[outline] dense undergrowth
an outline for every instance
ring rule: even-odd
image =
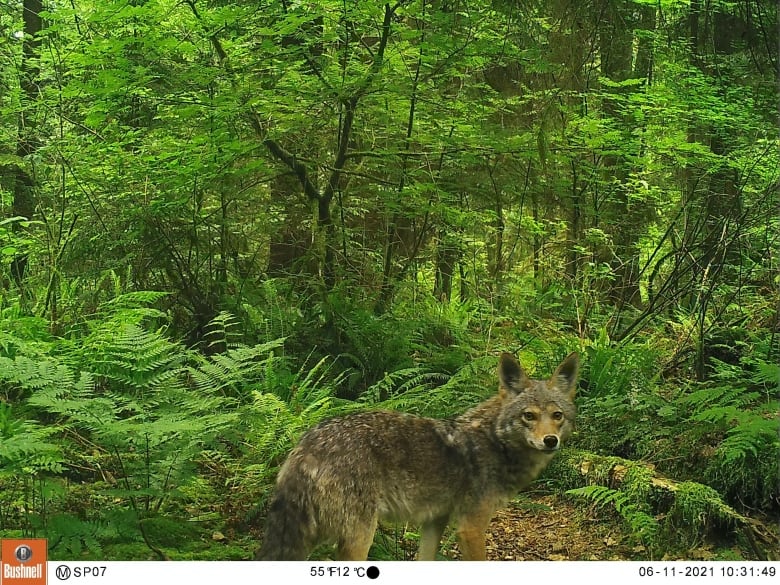
[[[137,559],[246,559],[258,543],[275,474],[294,441],[317,420],[353,410],[386,407],[438,417],[456,414],[496,391],[496,360],[501,351],[515,352],[532,375],[547,374],[572,349],[582,354],[578,428],[567,448],[535,486],[635,539],[638,558],[660,558],[706,537],[740,538],[739,524],[780,513],[778,466],[780,167],[777,128],[777,1],[695,2],[632,0],[563,2],[293,1],[244,2],[192,0],[115,0],[56,2],[22,0],[0,4],[0,516],[0,536],[46,536],[54,558]],[[416,540],[415,527],[401,527],[398,535],[375,540],[374,558],[398,558],[393,543]]]
[[[299,434],[322,418],[364,408],[391,408],[440,417],[456,414],[495,391],[495,355],[502,350],[516,351],[530,372],[544,373],[571,349],[583,353],[578,429],[571,446],[583,451],[647,463],[660,474],[694,486],[694,495],[709,489],[707,498],[688,497],[678,505],[690,527],[713,521],[712,502],[719,501],[746,515],[773,515],[779,511],[778,484],[777,355],[767,330],[746,328],[736,361],[710,360],[711,376],[704,382],[691,381],[683,363],[665,372],[675,348],[675,338],[658,334],[620,344],[611,341],[603,329],[591,338],[576,336],[555,321],[538,320],[532,328],[530,314],[510,319],[481,305],[424,301],[381,316],[343,301],[311,311],[293,310],[281,296],[264,310],[245,311],[243,320],[224,312],[212,321],[200,349],[188,348],[169,333],[167,314],[153,307],[165,296],[157,292],[117,295],[55,337],[41,319],[5,314],[0,333],[0,536],[31,535],[48,537],[53,558],[249,558],[278,466]],[[689,545],[655,507],[638,479],[616,489],[594,486],[569,492],[617,513],[651,558],[660,558],[660,551]],[[559,490],[572,488],[548,473],[541,483]]]

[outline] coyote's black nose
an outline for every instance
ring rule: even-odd
[[[546,447],[550,449],[557,447],[558,443],[558,437],[554,435],[548,435],[544,437],[543,441]]]

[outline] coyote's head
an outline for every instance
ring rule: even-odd
[[[565,358],[548,380],[537,380],[528,378],[519,362],[510,353],[504,353],[500,358],[499,369],[500,393],[504,401],[496,426],[496,436],[506,445],[515,448],[530,448],[550,452],[556,451],[571,434],[576,412],[574,397],[576,391],[579,357],[575,352]]]

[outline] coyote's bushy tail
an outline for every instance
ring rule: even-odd
[[[255,560],[268,561],[281,561],[306,560],[310,550],[309,538],[307,533],[312,521],[312,511],[308,509],[310,505],[305,498],[291,497],[282,490],[276,493],[269,509],[263,544],[256,554]]]

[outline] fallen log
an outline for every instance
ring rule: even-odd
[[[566,449],[557,456],[544,475],[562,482],[569,495],[584,498],[598,505],[611,505],[626,521],[634,534],[644,541],[650,543],[663,537],[671,538],[691,547],[706,534],[726,530],[741,534],[757,560],[780,560],[778,535],[760,520],[743,515],[725,502],[717,491],[704,484],[691,481],[677,481],[660,475],[652,464],[574,449]]]

